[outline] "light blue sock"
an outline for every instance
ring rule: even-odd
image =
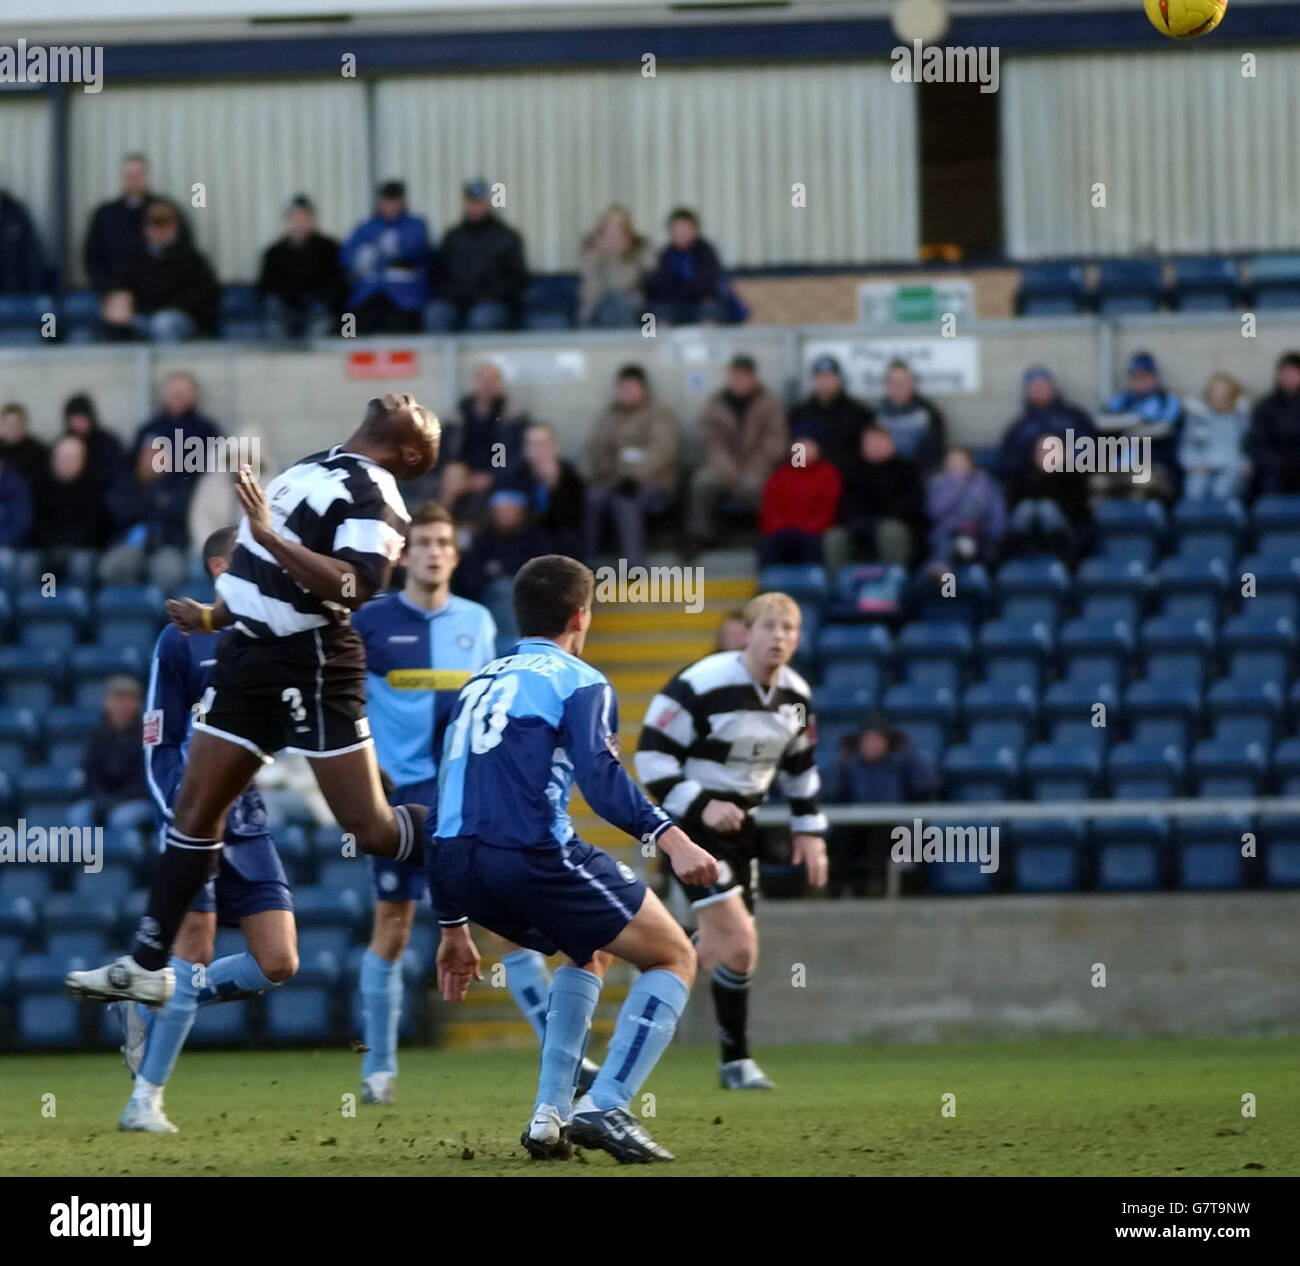
[[[543,1104],[554,1104],[566,1118],[572,1106],[578,1068],[585,1052],[592,1019],[602,984],[600,977],[584,969],[566,965],[557,969],[550,986],[542,1047],[538,1091],[534,1109]]]
[[[689,995],[686,985],[676,974],[663,969],[656,969],[643,974],[631,988],[621,1008],[605,1059],[589,1093],[592,1100],[602,1110],[626,1106],[641,1087],[671,1040]]]
[[[519,949],[505,956],[502,961],[506,968],[506,983],[515,1003],[532,1025],[540,1045],[544,1039],[550,982],[543,954],[533,950]]]
[[[363,1023],[363,1039],[367,1049],[363,1057],[362,1078],[377,1072],[397,1073],[397,1039],[403,996],[400,960],[389,962],[367,948],[361,961],[360,977]]]
[[[206,985],[197,991],[198,1005],[240,1000],[266,991],[276,985],[262,971],[253,955],[247,951],[222,957],[211,963],[206,970]]]
[[[198,998],[194,983],[193,963],[173,956],[169,964],[174,971],[175,984],[172,996],[165,1006],[154,1012],[139,1073],[140,1078],[158,1086],[166,1084],[193,1025],[198,1005]]]

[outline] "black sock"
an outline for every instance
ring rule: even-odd
[[[151,889],[146,913],[139,922],[133,942],[132,957],[143,969],[157,970],[167,965],[172,944],[184,917],[206,882],[215,872],[221,856],[222,841],[198,839],[184,835],[169,827],[166,834],[167,844]]]
[[[721,1059],[725,1063],[748,1057],[747,1019],[750,976],[718,964],[713,971],[711,985],[721,1044]]]
[[[425,822],[428,811],[427,805],[412,803],[395,806],[394,812],[398,822],[399,834],[398,850],[395,859],[422,867],[424,862]]]

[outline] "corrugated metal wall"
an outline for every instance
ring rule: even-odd
[[[53,113],[45,94],[28,94],[0,93],[0,186],[25,205],[31,215],[47,253],[52,249],[52,199],[50,154],[52,139]]]
[[[93,206],[118,192],[121,155],[138,149],[150,156],[152,187],[177,199],[185,209],[198,242],[224,281],[255,278],[262,249],[281,233],[283,208],[294,192],[306,191],[315,199],[324,231],[345,235],[370,205],[365,88],[359,81],[341,80],[278,84],[250,83],[135,87],[107,85],[101,95],[70,94],[70,227],[74,279],[83,280],[79,253]],[[192,207],[191,188],[196,182],[205,186],[206,208]]]
[[[1243,75],[1243,52],[1198,50],[1194,57],[1172,52],[1006,59],[1002,74],[1003,195],[1009,255],[1028,258],[1063,254],[1225,251],[1254,248],[1292,249],[1300,236],[1300,166],[1295,161],[1300,140],[1300,54],[1289,49],[1258,51],[1255,78]],[[1107,207],[1091,206],[1092,186],[1105,183]]]
[[[913,89],[890,81],[887,64],[839,66],[669,70],[645,79],[638,70],[462,75],[388,80],[377,85],[376,101],[379,169],[408,180],[412,202],[444,227],[458,216],[459,184],[472,174],[505,184],[507,206],[503,214],[525,234],[531,267],[543,271],[575,267],[581,237],[609,202],[626,202],[644,233],[662,242],[664,215],[679,202],[695,207],[728,265],[914,258],[918,248],[916,99]],[[807,188],[807,206],[793,208],[791,188],[797,181]]]

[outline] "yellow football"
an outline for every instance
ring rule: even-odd
[[[1163,34],[1176,39],[1193,39],[1209,33],[1219,25],[1225,13],[1228,0],[1144,0],[1145,12],[1152,25]]]

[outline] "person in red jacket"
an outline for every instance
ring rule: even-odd
[[[814,422],[806,422],[793,430],[789,460],[774,471],[765,484],[761,502],[759,559],[760,567],[775,564],[819,564],[823,561],[822,536],[836,521],[843,480],[836,467],[822,455],[822,438],[820,427]]]

